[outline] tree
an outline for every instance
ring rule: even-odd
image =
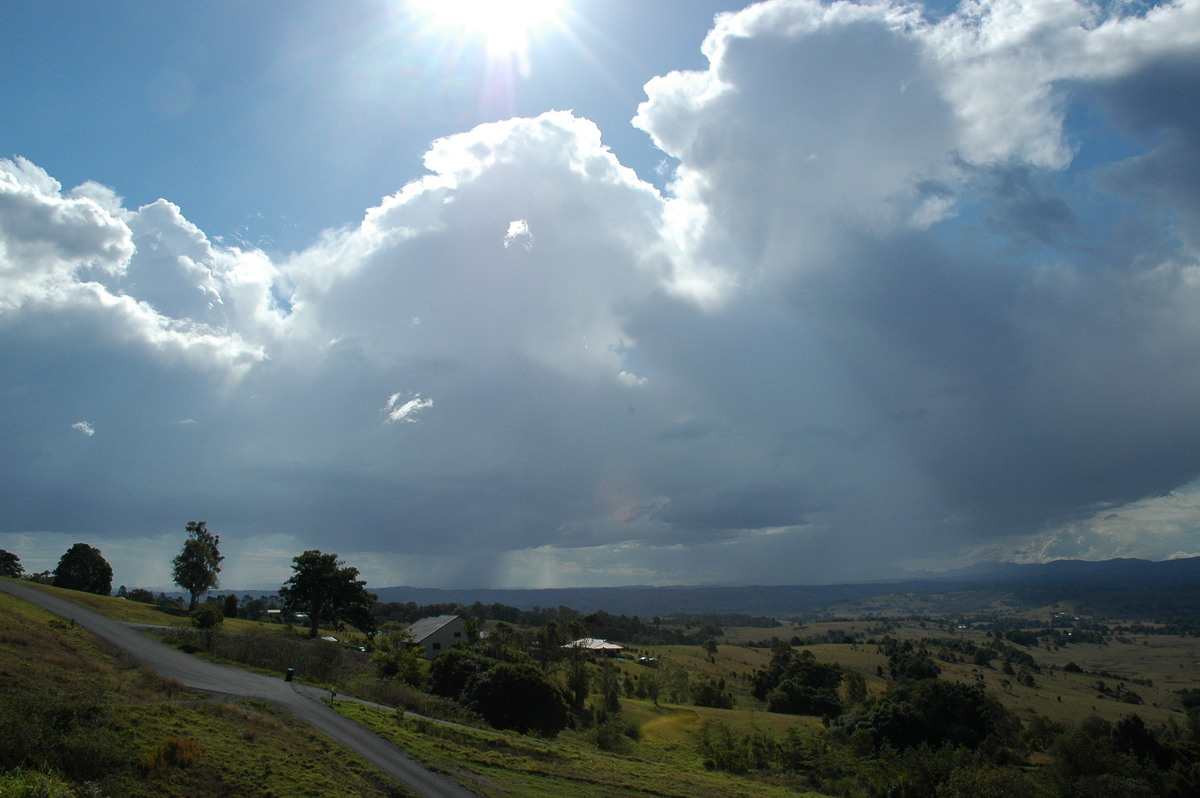
[[[794,714],[837,716],[841,711],[841,703],[836,691],[844,675],[839,665],[819,663],[810,651],[794,652],[788,644],[775,646],[769,668],[755,672],[753,679],[753,693],[756,698],[767,702],[769,711]]]
[[[189,592],[190,596],[189,611],[195,611],[200,596],[219,585],[218,575],[221,569],[220,563],[224,559],[218,549],[220,538],[206,530],[206,522],[187,522],[186,529],[188,536],[180,553],[173,559],[173,577],[175,583]]]
[[[603,697],[603,702],[602,706],[605,711],[615,713],[621,711],[620,698],[620,683],[616,667],[610,662],[606,661],[601,664],[601,671],[598,679],[600,691]]]
[[[994,747],[1014,744],[1020,729],[1020,721],[979,685],[967,685],[936,679],[925,679],[899,684],[882,696],[862,703],[843,716],[839,723],[847,731],[865,729],[871,731],[877,748],[885,743],[895,750],[915,748],[923,744],[934,750],[946,745],[978,750],[989,737]]]
[[[466,687],[467,704],[480,713],[488,723],[497,728],[514,730],[520,732],[534,731],[551,737],[566,726],[568,721],[567,706],[558,687],[546,680],[538,669],[532,665],[501,663],[473,677]]]
[[[76,543],[62,556],[54,572],[54,585],[63,588],[107,595],[111,592],[112,569],[99,550],[84,543]]]
[[[693,703],[698,706],[725,709],[731,709],[735,706],[732,693],[727,690],[725,680],[721,678],[715,680],[709,676],[705,675],[692,684],[691,689]]]
[[[335,554],[326,554],[316,550],[309,550],[293,559],[293,574],[281,588],[279,593],[289,611],[307,613],[310,627],[310,637],[316,638],[321,623],[340,625],[343,621],[367,633],[374,629],[374,619],[370,611],[378,596],[365,590],[365,581],[357,579],[358,569],[344,565]]]
[[[590,691],[590,679],[587,668],[587,662],[580,649],[576,648],[572,650],[572,656],[567,666],[567,693],[570,699],[571,707],[576,710],[582,710]]]
[[[843,672],[843,680],[846,686],[845,699],[845,703],[850,706],[856,705],[865,701],[868,697],[868,690],[865,678],[860,673],[853,671],[847,670]]]
[[[23,572],[23,570],[18,556],[0,548],[0,576],[14,578],[20,578]]]
[[[155,595],[149,590],[141,588],[134,588],[128,591],[126,597],[128,600],[135,601],[147,604],[154,604],[156,600]]]

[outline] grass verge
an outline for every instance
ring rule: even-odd
[[[186,798],[192,796],[392,796],[409,794],[358,757],[268,705],[254,702],[220,703],[129,665],[86,631],[7,594],[0,594],[0,741],[0,795],[43,784],[46,792],[29,794]]]

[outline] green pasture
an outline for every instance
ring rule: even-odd
[[[682,710],[627,707],[623,714],[639,723],[642,738],[622,753],[600,751],[587,732],[562,733],[552,743],[535,738],[414,719],[392,711],[346,702],[337,704],[338,711],[399,745],[419,762],[443,772],[470,789],[489,796],[604,798],[644,795],[663,796],[667,798],[754,798],[758,796],[819,796],[770,780],[706,771],[696,753],[691,733],[705,717],[690,707]]]

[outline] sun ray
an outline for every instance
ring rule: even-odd
[[[430,28],[451,36],[456,35],[478,37],[485,42],[489,57],[500,60],[509,59],[523,60],[527,53],[531,40],[542,29],[560,23],[565,0],[411,0],[410,7]]]

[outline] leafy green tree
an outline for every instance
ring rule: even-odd
[[[534,731],[547,736],[554,736],[568,724],[567,707],[559,688],[545,679],[537,668],[528,664],[501,663],[471,679],[466,691],[467,703],[494,727],[522,732]]]
[[[587,661],[580,649],[572,649],[572,658],[568,661],[566,670],[567,692],[570,698],[571,708],[577,711],[582,710],[590,691],[590,678],[587,667]]]
[[[824,664],[817,661],[810,651],[794,652],[788,644],[775,646],[769,668],[755,672],[753,683],[753,694],[760,700],[766,701],[771,712],[835,717],[841,713],[842,707],[837,691],[843,677],[842,669],[837,664]]]
[[[1015,744],[1020,727],[1020,721],[980,686],[960,684],[937,679],[925,679],[900,684],[879,698],[866,701],[842,716],[839,723],[846,731],[868,730],[879,747],[886,743],[898,751],[924,744],[934,749],[947,745],[976,750],[989,739],[992,747]]]
[[[914,646],[910,640],[891,647],[888,652],[889,672],[893,679],[908,681],[916,681],[930,679],[936,679],[940,673],[940,669],[933,660],[927,651],[922,648]],[[1012,666],[1009,662],[1009,674]]]
[[[365,580],[359,580],[357,568],[346,566],[334,553],[326,554],[316,550],[309,550],[292,559],[294,573],[280,589],[279,594],[290,611],[307,613],[310,627],[310,637],[317,637],[321,622],[337,626],[345,622],[367,633],[374,629],[374,619],[370,610],[377,600],[377,595],[365,591]]]
[[[238,618],[239,602],[237,595],[231,593],[224,597],[223,602],[222,611],[225,618]]]
[[[565,641],[563,631],[554,620],[548,620],[536,634],[534,642],[536,657],[544,671],[552,663],[564,658],[564,651],[561,647]]]
[[[143,588],[133,588],[127,592],[126,598],[129,600],[147,604],[154,604],[157,598],[153,592]]]
[[[0,549],[0,576],[14,578],[20,578],[23,572],[19,558],[16,554]]]
[[[726,684],[723,678],[715,680],[708,676],[702,676],[691,685],[691,690],[693,703],[698,706],[725,709],[731,709],[735,706],[732,694],[726,688]]]
[[[1141,766],[1136,757],[1120,750],[1117,745],[1111,724],[1093,716],[1082,721],[1079,727],[1059,737],[1050,750],[1053,760],[1050,769],[1050,780],[1057,788],[1057,794],[1069,798],[1086,798],[1109,795],[1136,798],[1165,794],[1152,786],[1156,773]]]
[[[187,523],[186,528],[188,536],[180,553],[173,559],[173,577],[176,584],[189,592],[190,596],[189,611],[195,611],[200,596],[219,585],[218,575],[221,569],[221,563],[224,558],[219,552],[220,538],[209,532],[204,521]]]
[[[111,593],[112,569],[98,549],[83,543],[76,543],[62,556],[54,572],[54,586],[104,595]]]
[[[817,687],[789,677],[775,687],[767,696],[768,711],[791,714],[835,717],[841,714],[842,706],[835,689]]]
[[[597,679],[599,690],[603,697],[602,708],[607,712],[613,713],[621,711],[620,698],[620,683],[616,667],[610,662],[606,661],[601,664],[600,673]]]

